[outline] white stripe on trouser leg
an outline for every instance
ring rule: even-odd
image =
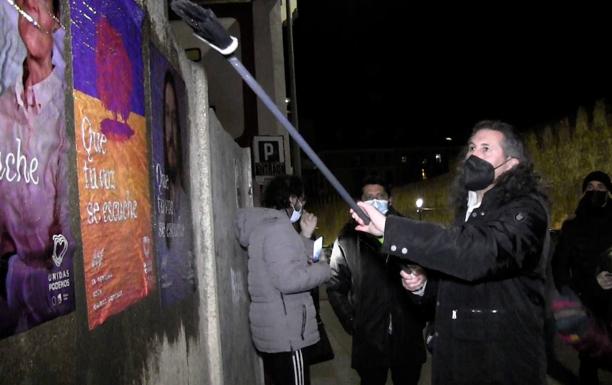
[[[294,383],[297,385],[304,385],[304,376],[303,359],[301,349],[292,352],[292,357],[294,372]]]
[[[299,385],[298,378],[297,360],[296,353],[294,350],[291,355],[292,355],[293,368],[294,374],[294,383],[295,385]]]
[[[300,367],[300,385],[304,385],[304,367],[303,362],[302,349],[298,350]]]

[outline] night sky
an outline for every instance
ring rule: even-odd
[[[540,12],[530,9],[477,10],[462,8],[437,5],[438,9],[422,9],[400,2],[353,0],[324,1],[308,0],[299,2],[299,16],[295,24],[295,49],[300,128],[316,150],[381,147],[412,147],[443,144],[447,135],[462,145],[475,122],[484,119],[503,119],[523,130],[558,122],[561,118],[574,115],[581,104],[591,110],[595,100],[603,98],[612,103],[612,60],[605,58],[612,55],[612,34],[603,10],[556,9]]]

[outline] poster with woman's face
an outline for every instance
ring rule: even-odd
[[[73,59],[75,129],[81,232],[82,236],[88,321],[91,330],[148,295],[157,286],[154,272],[150,192],[149,187],[149,149],[144,112],[142,33],[143,11],[133,0],[92,0],[71,2],[71,19]]]
[[[74,278],[72,261],[75,248],[75,243],[70,227],[68,186],[72,183],[68,180],[68,156],[71,149],[67,140],[64,108],[65,88],[63,48],[64,30],[59,19],[59,0],[16,0],[11,2],[0,1],[0,252],[0,338],[27,330],[36,325],[74,310]]]
[[[154,205],[155,221],[154,230],[156,243],[158,274],[162,305],[166,306],[176,303],[195,291],[196,283],[194,263],[192,221],[188,180],[188,142],[186,125],[187,109],[187,101],[184,81],[155,46],[151,45],[151,89],[152,111],[151,122],[152,144],[152,169],[154,188]]]

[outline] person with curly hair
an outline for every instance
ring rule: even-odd
[[[313,345],[320,339],[316,317],[316,311],[310,291],[330,279],[330,267],[326,262],[313,262],[313,248],[314,242],[310,239],[316,227],[317,217],[305,211],[304,187],[299,177],[291,176],[278,176],[271,181],[265,190],[262,208],[247,208],[239,210],[235,220],[237,237],[241,245],[248,248],[248,288],[251,299],[249,317],[252,338],[255,346],[263,358],[265,372],[275,385],[301,385],[310,383],[308,355],[304,349]],[[301,233],[296,232],[293,224],[299,222]]]
[[[360,224],[355,229],[384,237],[383,251],[420,265],[437,276],[436,282],[428,282],[422,295],[435,297],[435,314],[432,361],[432,384],[461,384],[544,384],[546,380],[546,358],[544,332],[546,263],[548,230],[548,204],[523,144],[509,124],[498,121],[483,121],[474,126],[455,185],[456,222],[447,228],[435,224],[392,216],[385,217],[370,205],[359,203],[371,219],[367,226],[354,212],[352,217]],[[401,272],[405,288],[415,291],[422,289],[426,273],[418,271]]]

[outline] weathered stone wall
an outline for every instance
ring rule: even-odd
[[[149,74],[147,57],[149,44],[154,42],[180,72],[186,85],[189,113],[188,119],[191,198],[194,234],[197,288],[192,295],[171,307],[161,307],[159,288],[139,302],[109,318],[101,326],[89,331],[85,293],[83,257],[79,244],[74,257],[76,311],[33,328],[26,332],[0,340],[0,384],[215,384],[263,384],[261,364],[252,346],[248,328],[248,296],[246,286],[246,258],[234,238],[232,219],[237,206],[252,206],[250,186],[250,157],[248,151],[238,147],[209,111],[206,73],[202,67],[188,61],[174,40],[167,18],[166,1],[148,0],[139,3],[144,9],[143,45],[145,61],[145,94],[148,116],[150,116]],[[67,90],[67,131],[71,133],[71,149],[75,148],[72,94]],[[71,187],[73,222],[75,229],[79,227],[78,199],[75,185]],[[66,79],[71,79],[71,66],[67,65]],[[74,181],[77,166],[70,174]],[[67,9],[68,1],[62,0],[62,5]]]

